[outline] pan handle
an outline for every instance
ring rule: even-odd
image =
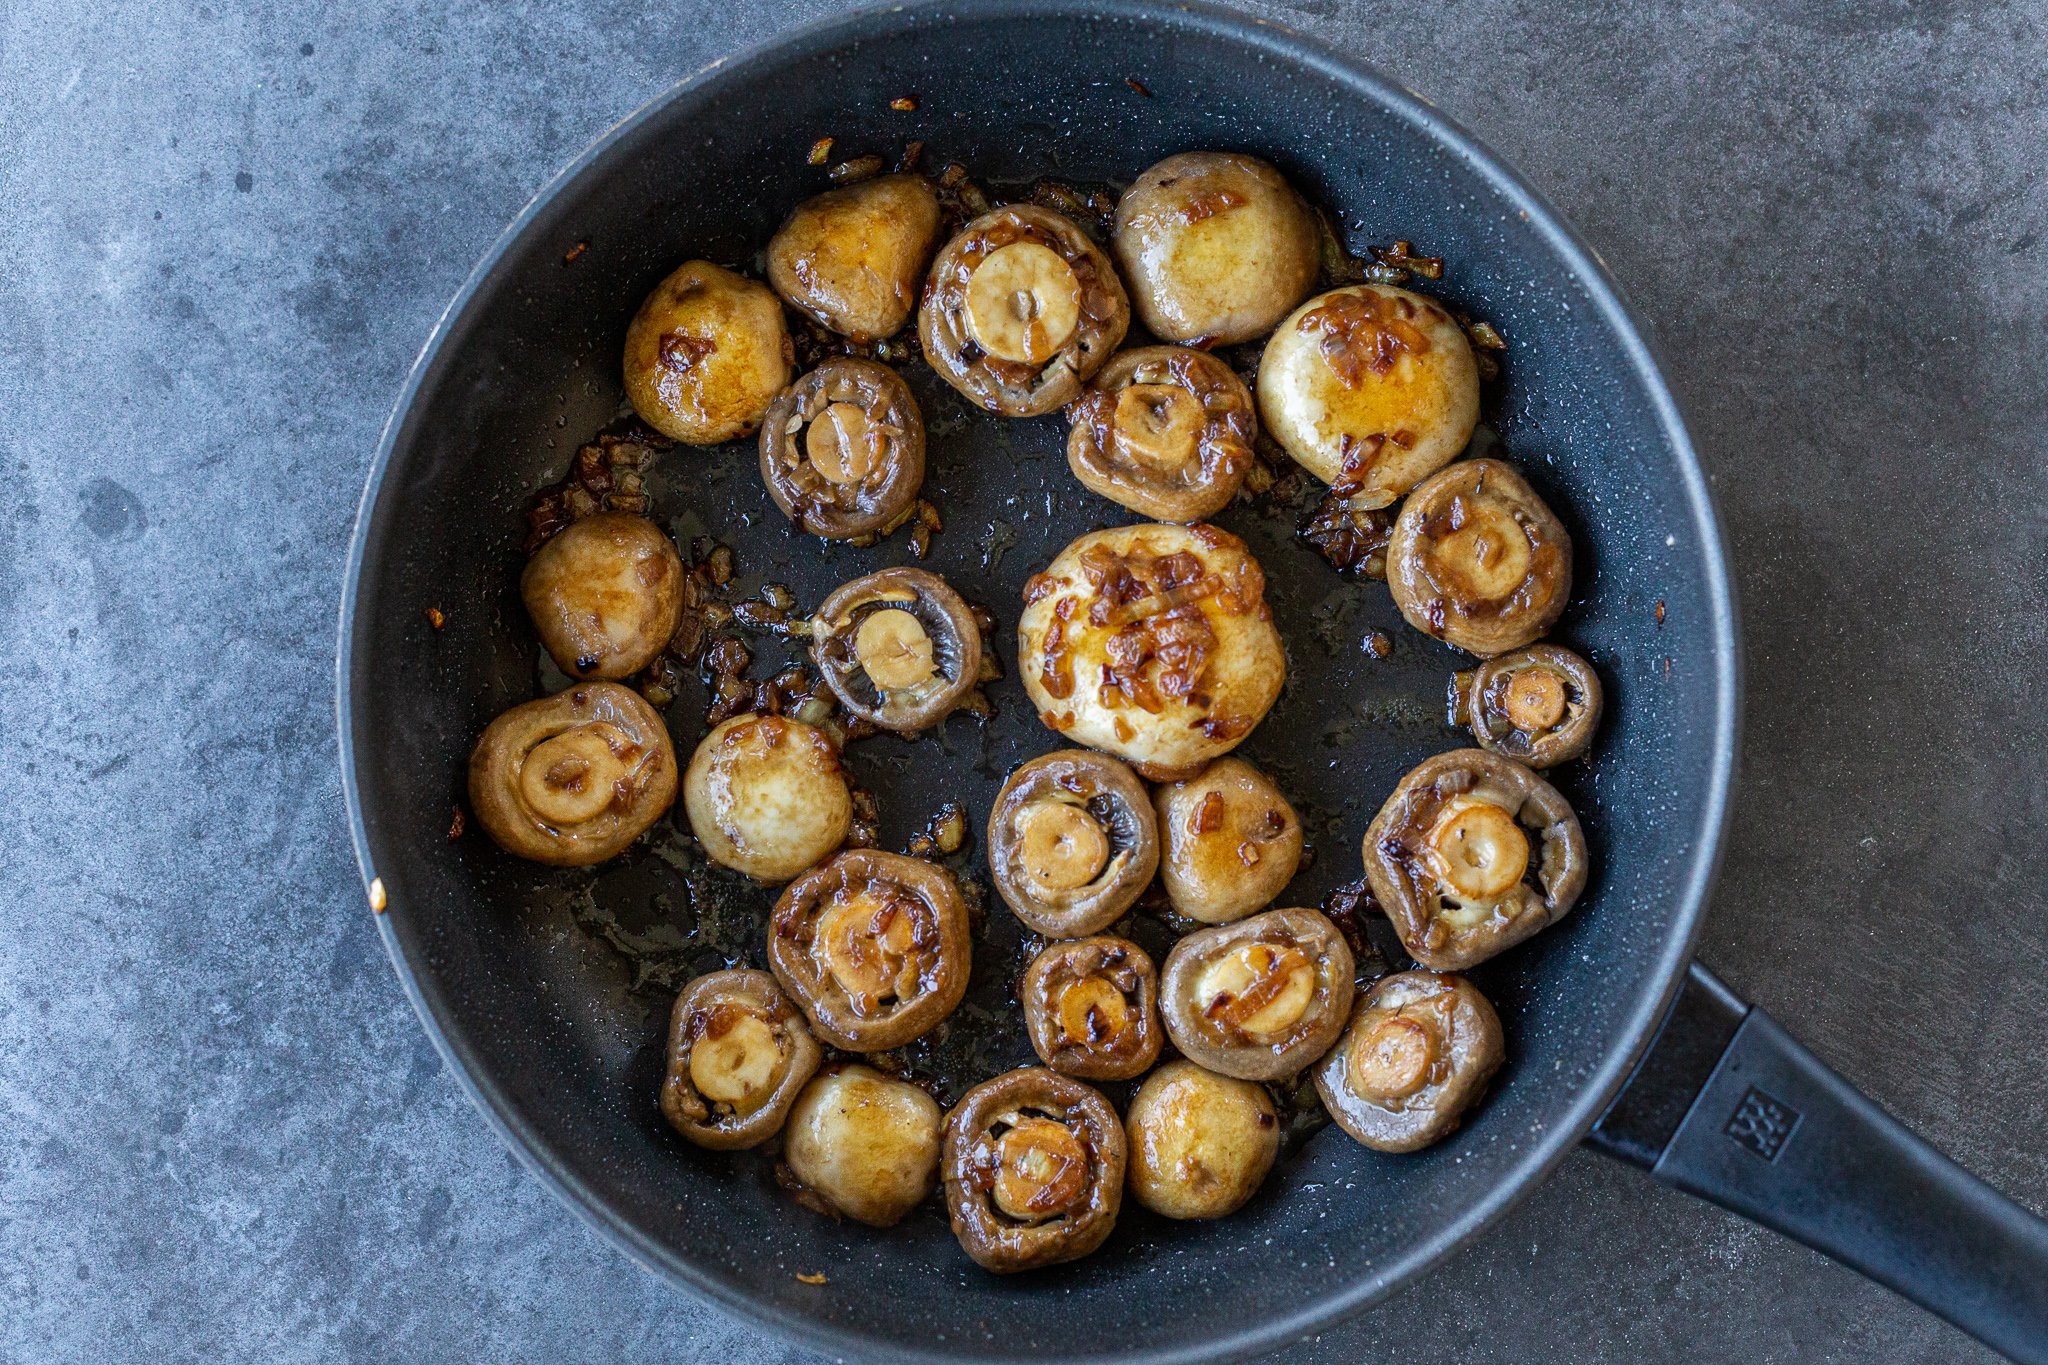
[[[2048,1226],[1940,1154],[1813,1056],[1765,1013],[1743,1001],[1708,970],[1695,964],[1670,1014],[1631,1077],[1588,1135],[1590,1145],[1842,1261],[2025,1365],[2048,1365]]]

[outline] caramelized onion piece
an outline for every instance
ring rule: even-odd
[[[1158,1058],[1162,1037],[1157,1017],[1157,975],[1149,956],[1135,943],[1112,935],[1054,943],[1038,954],[1027,969],[1018,992],[1032,1046],[1046,1066],[1065,1074],[1096,1080],[1128,1079],[1143,1073]]]
[[[1569,537],[1551,510],[1510,466],[1491,459],[1475,459],[1454,464],[1418,486],[1403,505],[1387,550],[1387,582],[1402,616],[1416,629],[1485,658],[1527,645],[1548,631],[1565,608],[1572,583],[1572,549]]]
[[[800,1015],[767,972],[735,969],[711,973],[691,981],[678,996],[671,1018],[667,1071],[660,1097],[661,1111],[676,1130],[695,1145],[717,1150],[751,1148],[778,1134],[798,1093],[818,1067],[822,1054]]]
[[[1068,465],[1088,489],[1142,515],[1166,522],[1195,522],[1215,514],[1232,501],[1250,468],[1257,425],[1250,394],[1233,370],[1216,357],[1182,347],[1154,346],[1120,352],[1069,407]]]
[[[1075,1260],[1095,1250],[1112,1231],[1120,1208],[1126,1157],[1124,1130],[1113,1108],[1091,1087],[1043,1068],[1029,1068],[1009,1072],[970,1089],[947,1119],[942,1159],[943,1178],[953,1229],[963,1248],[980,1266],[998,1273],[1010,1273]]]
[[[640,417],[662,434],[691,445],[715,444],[752,433],[789,379],[795,355],[779,300],[766,286],[706,261],[696,260],[684,264],[654,287],[628,326],[623,366],[627,396]]]
[[[900,518],[916,499],[926,473],[926,431],[910,388],[895,371],[871,360],[833,356],[796,380],[776,398],[762,422],[759,455],[763,481],[775,503],[799,528],[829,540],[844,540],[879,532]]]
[[[1168,1034],[1183,1054],[1206,1068],[1246,1080],[1278,1080],[1298,1074],[1323,1054],[1342,1030],[1353,996],[1353,957],[1340,931],[1316,910],[1288,907],[1188,935],[1171,949],[1162,974],[1161,1009]]]
[[[1462,697],[1465,720],[1481,748],[1542,770],[1582,756],[1591,747],[1603,710],[1603,691],[1598,676],[1586,660],[1570,650],[1551,644],[1536,644],[1485,660],[1464,684]]]
[[[672,807],[677,785],[675,754],[661,717],[636,692],[614,683],[593,681],[504,712],[486,728],[471,755],[468,772],[470,804],[479,822],[501,847],[519,857],[560,866],[583,866],[603,861],[622,851]]]
[[[1157,868],[1159,843],[1151,805],[1143,786],[1125,765],[1107,756],[1084,750],[1065,750],[1041,756],[1019,767],[1009,778],[994,803],[988,830],[988,857],[996,889],[1018,918],[1037,932],[1060,939],[1097,932],[1115,922],[1141,894]]]
[[[1313,1080],[1326,1109],[1347,1134],[1368,1147],[1387,1152],[1410,1152],[1430,1145],[1452,1132],[1482,1093],[1504,1058],[1504,1042],[1498,1015],[1484,996],[1463,977],[1417,970],[1382,978],[1361,997],[1343,1038],[1316,1069]]]
[[[1130,1192],[1144,1207],[1172,1219],[1211,1219],[1229,1215],[1249,1200],[1272,1167],[1280,1149],[1281,1128],[1273,1100],[1263,1086],[1210,1071],[1183,1059],[1160,1066],[1141,1085],[1126,1114]]]
[[[962,705],[980,678],[984,645],[971,608],[942,578],[920,568],[900,567],[880,571],[840,586],[825,600],[814,619],[812,654],[826,683],[851,713],[898,733],[914,733],[937,723]]]

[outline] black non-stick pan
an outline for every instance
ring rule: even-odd
[[[393,961],[448,1063],[539,1176],[638,1261],[776,1331],[839,1351],[899,1358],[1189,1360],[1274,1348],[1386,1296],[1484,1227],[1583,1139],[1838,1256],[2018,1357],[2048,1361],[2048,1231],[1919,1143],[1689,961],[1722,836],[1736,746],[1739,657],[1725,561],[1705,483],[1669,394],[1600,265],[1534,193],[1425,103],[1343,57],[1276,27],[1200,6],[989,0],[883,9],[830,21],[698,74],[619,126],[537,198],[483,261],[434,332],[399,403],[364,497],[343,607],[339,701],[344,768],[358,851]],[[1579,553],[1575,600],[1557,633],[1597,661],[1611,708],[1594,760],[1558,771],[1589,832],[1595,879],[1569,919],[1475,973],[1506,1024],[1510,1058],[1489,1100],[1453,1138],[1421,1154],[1388,1157],[1306,1123],[1260,1196],[1229,1220],[1172,1226],[1132,1208],[1107,1246],[1081,1264],[1019,1277],[990,1277],[960,1254],[935,1203],[888,1232],[832,1222],[790,1202],[760,1156],[696,1151],[668,1131],[655,1105],[663,1021],[675,988],[698,970],[759,957],[767,895],[708,868],[675,823],[598,870],[555,871],[510,859],[477,835],[449,838],[468,749],[488,719],[548,686],[515,591],[526,505],[620,409],[624,325],[648,287],[689,256],[746,264],[794,203],[826,186],[806,152],[828,135],[835,160],[927,142],[926,164],[957,160],[995,187],[1047,176],[1111,186],[1179,149],[1246,149],[1279,163],[1361,245],[1407,239],[1448,262],[1438,296],[1497,327],[1510,346],[1484,406],[1489,436],[1565,517]],[[1441,715],[1455,653],[1403,628],[1382,585],[1340,576],[1295,534],[1299,508],[1269,496],[1219,517],[1259,554],[1291,660],[1287,692],[1243,748],[1302,808],[1316,855],[1284,900],[1309,905],[1357,875],[1366,820],[1410,765],[1462,742]],[[1009,423],[971,413],[915,362],[906,368],[934,434],[928,490],[944,517],[929,564],[995,613],[1008,665],[1022,581],[1077,533],[1131,518],[1081,490],[1065,469],[1058,418]],[[793,532],[771,506],[744,444],[663,453],[650,484],[657,514],[683,544],[707,534],[734,548],[741,591],[779,581],[809,608],[841,580],[911,557],[907,539],[832,548]],[[1034,718],[1010,669],[986,724],[961,715],[915,744],[881,737],[852,745],[849,767],[880,798],[883,846],[898,848],[949,798],[979,826],[1008,767],[1059,744]],[[1006,992],[1021,961],[1019,927],[995,904],[977,943],[974,988],[933,1079],[954,1087],[1030,1059]],[[696,742],[703,698],[685,694],[667,712],[679,750]],[[775,642],[757,640],[757,672],[781,666]],[[1360,647],[1377,630],[1394,645],[1383,660]]]

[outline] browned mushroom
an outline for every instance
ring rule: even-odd
[[[1230,367],[1211,355],[1182,347],[1154,346],[1119,352],[1067,409],[1071,427],[1067,447],[1068,464],[1082,484],[1099,495],[1157,521],[1197,522],[1222,510],[1237,493],[1251,464],[1257,422],[1248,390]]]
[[[861,358],[833,357],[799,378],[770,405],[760,430],[760,465],[763,479],[773,501],[801,529],[829,540],[849,539],[884,530],[910,508],[924,482],[926,439],[923,421],[908,385],[889,367]]]
[[[1213,925],[1239,919],[1273,903],[1293,878],[1303,853],[1304,837],[1298,816],[1270,779],[1240,759],[1228,757],[1213,762],[1196,777],[1157,788],[1154,799],[1161,844],[1160,876],[1173,907],[1187,917]]]
[[[1565,529],[1545,503],[1510,466],[1491,459],[1473,459],[1451,466],[1418,485],[1403,505],[1387,551],[1386,574],[1389,588],[1405,620],[1420,631],[1484,658],[1527,645],[1551,629],[1566,605],[1572,580],[1572,546]]]
[[[1262,1085],[1212,1072],[1183,1059],[1160,1067],[1143,1081],[1126,1114],[1130,1191],[1140,1204],[1156,1213],[1174,1219],[1214,1219],[1233,1213],[1251,1198],[1276,1161],[1282,1139],[1275,1102]]]
[[[827,856],[843,842],[852,823],[852,797],[835,748],[824,732],[791,718],[746,714],[722,722],[699,742],[684,781],[684,800],[691,828],[714,861],[767,883],[787,881]]]
[[[684,987],[673,1009],[668,1046],[668,1066],[660,1098],[661,1111],[678,1132],[697,1146],[723,1150],[755,1147],[778,1134],[799,1092],[820,1064],[822,1052],[797,1011],[767,972],[733,969],[700,976]]]
[[[1340,931],[1317,910],[1287,907],[1194,933],[1179,940],[1169,953],[1162,974],[1161,1009],[1168,1034],[1183,1054],[1206,1068],[1246,1080],[1276,1080],[1294,1076],[1320,1058],[1344,1028],[1354,993],[1354,958]]]
[[[1345,1132],[1364,1145],[1385,1152],[1410,1152],[1430,1145],[1454,1131],[1504,1059],[1504,1042],[1498,1015],[1483,995],[1461,976],[1411,970],[1381,979],[1365,992],[1343,1038],[1316,1069],[1313,1079],[1326,1109]]]
[[[1585,885],[1589,860],[1579,823],[1564,796],[1526,766],[1480,749],[1463,749],[1432,757],[1405,776],[1365,832],[1363,847],[1365,870],[1375,895],[1408,953],[1424,966],[1440,971],[1463,971],[1524,940],[1568,913]]]
[[[672,542],[651,520],[628,513],[598,512],[575,521],[548,540],[529,562],[521,577],[521,595],[543,644],[562,671],[576,679],[621,679],[642,670],[662,651],[676,631],[682,610],[683,564]]]
[[[1057,939],[1092,934],[1115,922],[1145,889],[1157,867],[1159,844],[1151,803],[1136,776],[1118,760],[1085,750],[1061,750],[1029,761],[1012,773],[993,804],[988,831],[988,859],[997,890],[1019,919],[1035,931]]]
[[[851,1051],[872,1052],[897,1047],[927,1032],[952,1012],[964,995],[970,968],[970,930],[964,903],[950,873],[926,861],[876,850],[856,849],[839,854],[789,885],[774,907],[769,924],[769,959],[776,978],[804,1010],[816,1033],[831,1045]]]
[[[983,655],[982,639],[971,608],[939,576],[918,568],[898,567],[876,572],[838,587],[822,604],[812,624],[812,654],[826,683],[850,712],[898,733],[914,733],[935,724],[957,709],[979,681]]]
[[[1604,694],[1597,675],[1584,657],[1552,644],[1536,644],[1491,658],[1473,670],[1458,673],[1453,680],[1453,722],[1468,725],[1480,747],[1542,770],[1582,756],[1591,746],[1601,715]]]
[[[624,370],[626,394],[640,417],[664,435],[688,444],[714,444],[752,433],[790,376],[795,354],[779,301],[768,287],[704,260],[686,262],[656,286],[633,317],[626,335]]]
[[[1064,1074],[1095,1080],[1128,1079],[1143,1073],[1158,1058],[1162,1037],[1157,1017],[1157,975],[1149,956],[1136,943],[1111,935],[1054,943],[1038,954],[1027,969],[1018,991],[1031,1044],[1044,1064]]]
[[[797,1184],[831,1211],[876,1227],[892,1227],[928,1196],[935,1186],[942,1141],[943,1115],[939,1106],[926,1092],[863,1065],[842,1063],[826,1067],[800,1093],[784,1130],[784,1160]]]
[[[1044,1068],[1015,1070],[973,1087],[953,1110],[947,1121],[942,1157],[943,1179],[953,1230],[968,1255],[989,1271],[1009,1273],[1075,1260],[1095,1250],[1112,1232],[1120,1208],[1126,1161],[1124,1130],[1112,1106],[1093,1088]]]
[[[634,691],[612,682],[592,682],[510,709],[487,726],[471,755],[467,777],[471,806],[479,822],[503,849],[521,857],[558,866],[583,866],[603,861],[622,851],[672,807],[677,787],[677,766],[669,735],[658,713]]]
[[[768,243],[767,274],[776,291],[794,307],[834,331],[863,343],[883,339],[899,331],[915,307],[923,274],[938,242],[941,209],[930,183],[918,175],[894,173],[823,193],[801,203]]]
[[[931,268],[919,317],[919,334],[926,359],[941,377],[980,407],[1005,416],[1022,417],[1052,412],[1070,402],[1121,342],[1129,323],[1129,301],[1110,261],[1074,222],[1049,210],[1022,203],[998,209],[972,220],[942,249]]]

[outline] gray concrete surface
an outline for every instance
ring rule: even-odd
[[[439,1067],[376,943],[345,840],[331,728],[333,618],[345,539],[380,424],[419,342],[474,259],[547,175],[601,129],[699,63],[827,9],[823,4],[373,4],[0,0],[0,940],[0,1360],[785,1360],[801,1358],[663,1287],[609,1250],[517,1167]],[[1309,0],[1263,8],[1378,62],[1464,120],[1557,200],[1603,253],[1660,339],[1729,518],[1750,645],[1746,783],[1704,956],[1930,1138],[2038,1208],[2048,1187],[2048,1091],[2040,1080],[2048,942],[2043,729],[2036,696],[2048,607],[2048,458],[2042,365],[2048,106],[2042,4],[1649,3],[1586,14],[1508,0],[1419,0],[1396,7]],[[1957,1334],[1818,1257],[1585,1154],[1480,1243],[1313,1354],[1332,1361],[1942,1361],[1988,1359]]]

